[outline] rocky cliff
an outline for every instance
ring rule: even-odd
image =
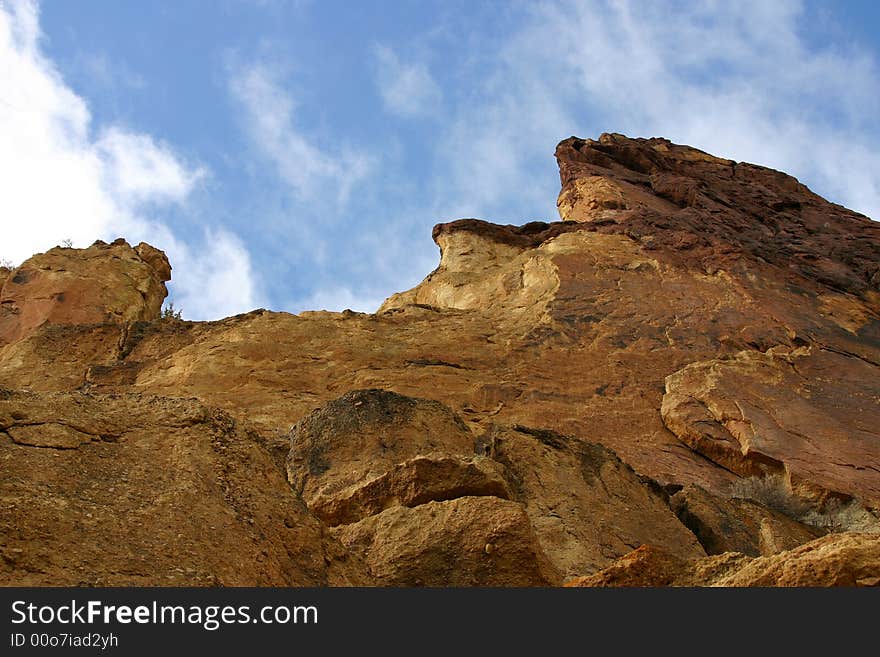
[[[468,218],[434,227],[441,263],[417,288],[391,296],[375,314],[312,312],[295,315],[258,310],[212,323],[158,317],[171,269],[163,254],[147,244],[98,243],[87,249],[54,249],[0,275],[0,487],[0,583],[13,584],[485,585],[876,585],[880,573],[880,224],[817,196],[789,175],[754,165],[726,160],[662,139],[632,139],[613,134],[595,140],[567,139],[556,148],[561,178],[558,222],[502,226]]]

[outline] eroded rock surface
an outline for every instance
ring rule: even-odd
[[[259,437],[225,414],[191,400],[161,398],[137,394],[95,397],[74,393],[28,393],[0,390],[0,499],[0,585],[178,586],[235,585],[292,586],[363,585],[372,582],[364,565],[333,538],[288,486],[281,468]]]
[[[458,544],[478,545],[491,522],[490,510],[497,509],[501,526],[512,522],[510,500],[519,508],[524,522],[532,527],[536,543],[528,549],[553,566],[552,570],[565,576],[598,570],[616,558],[649,541],[685,558],[705,555],[696,538],[671,511],[665,495],[657,484],[640,477],[608,448],[546,430],[497,426],[477,438],[451,410],[438,403],[379,390],[362,390],[347,394],[310,413],[291,431],[287,473],[294,489],[300,491],[309,509],[334,528],[347,545],[356,545],[379,579],[415,583],[402,572],[388,575],[389,562],[426,560],[424,543],[443,533],[442,523],[449,522]],[[422,505],[464,498],[488,497],[470,531],[456,514],[424,511]],[[480,559],[458,561],[459,577],[490,585]],[[425,561],[417,580],[436,583],[448,575],[446,561],[438,558],[444,569],[433,574]],[[428,534],[405,526],[415,522],[431,524]],[[462,508],[472,509],[478,502],[472,500]],[[419,509],[413,513],[397,507]],[[459,508],[449,505],[430,509]],[[481,571],[468,575],[470,567]]]
[[[167,293],[164,282],[171,279],[171,267],[164,253],[144,242],[133,248],[121,238],[110,244],[97,242],[87,249],[56,247],[45,253],[34,256],[6,275],[0,287],[0,346],[25,338],[44,325],[94,324],[111,321],[123,324],[140,320],[158,319],[162,303]]]
[[[520,504],[495,497],[461,497],[443,502],[431,502],[412,508],[397,506],[353,524],[336,527],[332,533],[356,555],[364,559],[379,584],[398,586],[546,586],[560,584],[560,576],[544,555],[528,517]]]
[[[551,432],[518,426],[513,428],[497,428],[481,439],[485,451],[503,465],[515,498],[523,504],[547,556],[565,577],[599,570],[616,558],[646,543],[654,543],[672,554],[687,558],[705,554],[693,533],[685,527],[671,511],[663,494],[656,486],[640,477],[612,451],[602,446]]]
[[[778,511],[766,507],[752,500],[714,496],[697,485],[689,485],[672,497],[671,504],[673,510],[682,522],[692,531],[708,554],[712,555],[728,552],[739,552],[750,556],[769,555],[788,550],[810,541],[824,534],[822,530],[805,524]]]
[[[0,521],[13,529],[3,546],[8,583],[71,581],[163,583],[542,583],[606,573],[630,553],[646,575],[682,563],[700,565],[691,582],[714,583],[736,566],[798,553],[811,530],[752,502],[730,500],[732,485],[743,477],[782,474],[791,494],[818,508],[837,499],[878,509],[880,465],[880,224],[818,197],[792,177],[756,165],[734,162],[661,139],[633,139],[611,133],[596,140],[568,139],[558,145],[560,220],[505,227],[470,218],[438,224],[432,234],[441,251],[439,266],[417,287],[391,296],[376,314],[308,312],[297,315],[259,310],[209,323],[158,318],[171,268],[161,252],[147,245],[97,243],[88,249],[53,249],[10,271],[0,268],[0,385],[12,391],[1,434],[11,473]],[[57,555],[73,547],[58,537],[73,529],[83,546],[111,541],[131,523],[138,548],[91,552],[66,564]],[[796,559],[852,560],[854,569],[867,539],[831,537]],[[88,524],[81,519],[94,510],[73,485],[83,487],[102,477],[127,495],[100,498],[106,523]],[[180,426],[190,407],[232,423],[225,452],[208,446],[213,419]],[[175,470],[201,496],[192,528],[166,470]],[[137,558],[159,552],[153,530],[171,552],[186,550],[193,575],[175,576],[169,557]],[[494,517],[506,528],[506,551],[478,554]],[[234,570],[229,552],[259,558],[269,565]],[[816,571],[815,583],[868,581],[870,575],[834,576]],[[153,410],[156,403],[172,409],[139,425],[137,406]],[[23,421],[12,413],[34,414],[28,394],[46,407],[38,422]],[[254,519],[253,532],[229,519],[230,505]],[[138,477],[123,480],[107,454],[117,454]],[[161,509],[161,527],[138,516],[141,507]],[[235,485],[218,483],[218,467],[238,472]],[[456,573],[441,568],[447,557],[463,565]],[[292,512],[297,548],[285,522]]]
[[[858,498],[874,506],[880,506],[880,404],[878,400],[878,366],[852,356],[818,348],[803,348],[789,353],[742,352],[731,358],[695,363],[667,378],[667,389],[661,409],[666,424],[685,444],[724,467],[744,475],[785,472],[794,487],[808,496],[835,493]]]
[[[353,391],[313,412],[298,423],[291,432],[287,469],[289,482],[302,496],[311,509],[331,525],[351,522],[394,505],[413,506],[430,501],[479,494],[507,496],[504,482],[490,466],[473,458],[473,435],[452,411],[436,401],[407,397],[393,392],[373,389]]]
[[[875,534],[853,533],[840,533],[819,538],[791,550],[769,556],[751,557],[734,551],[690,561],[683,560],[652,546],[644,546],[621,558],[605,569],[593,575],[570,579],[565,586],[584,587],[652,586],[800,587],[807,586],[880,586],[880,536]]]

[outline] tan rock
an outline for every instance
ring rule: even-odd
[[[673,515],[661,493],[640,477],[607,448],[543,430],[498,427],[482,440],[486,452],[504,466],[515,499],[523,503],[544,551],[557,569],[566,577],[598,571],[615,559],[649,542],[685,559],[705,555],[695,536]]]
[[[621,557],[605,568],[592,575],[576,577],[565,582],[565,587],[657,587],[673,585],[688,567],[688,562],[653,546],[646,544]]]
[[[55,250],[41,256],[30,288],[6,274],[0,308],[0,387],[47,392],[83,390],[98,394],[197,398],[204,407],[219,408],[258,431],[267,454],[283,466],[289,429],[317,408],[356,389],[386,389],[411,397],[436,399],[455,413],[474,436],[498,426],[540,426],[577,440],[547,457],[561,465],[556,476],[541,462],[534,469],[550,482],[549,493],[526,475],[528,494],[518,493],[507,470],[509,494],[526,505],[542,545],[567,575],[586,575],[661,531],[661,545],[677,543],[663,491],[694,484],[723,499],[740,475],[782,471],[796,493],[815,500],[862,497],[877,509],[874,478],[880,348],[880,225],[813,194],[791,176],[751,164],[732,162],[662,139],[631,139],[611,133],[596,140],[567,139],[556,148],[561,180],[560,214],[571,221],[499,227],[473,218],[437,225],[433,234],[441,250],[440,266],[419,285],[389,299],[379,314],[313,312],[294,315],[260,310],[214,322],[155,321],[168,272],[161,256],[144,245]],[[447,429],[403,432],[392,448],[383,450],[378,428],[352,450],[328,440],[341,466],[320,475],[295,465],[295,477],[314,506],[319,499],[328,522],[376,518],[402,503],[396,512],[420,517],[423,500],[477,492],[503,497],[491,461],[475,459],[462,428],[440,411],[429,425]],[[560,481],[570,482],[576,495],[605,505],[605,497],[575,476],[576,444],[604,444],[641,475],[654,497],[643,498],[626,475],[616,479],[622,499],[610,504],[625,521],[584,512],[562,497]],[[22,443],[35,440],[71,449],[34,448],[8,440],[10,448],[74,458],[109,445],[88,423],[74,424],[68,415],[41,419],[59,435],[14,429]],[[759,550],[785,548],[787,529],[761,520]],[[700,563],[714,578],[736,561],[718,554]],[[20,514],[16,526],[52,533],[52,523]],[[122,413],[105,435],[125,435],[135,420]],[[279,500],[290,495],[284,476],[265,481]],[[83,301],[67,307],[50,296],[68,288]],[[254,570],[233,581],[266,581]],[[555,518],[549,501],[560,497],[563,512]],[[11,499],[31,500],[29,492],[17,489]],[[118,572],[119,561],[107,561],[105,573]],[[70,520],[59,511],[56,530]]]
[[[538,245],[551,234],[544,230],[547,224],[528,224],[521,228],[510,226],[500,232],[490,225],[474,220],[465,220],[451,225],[438,225],[434,231],[434,239],[440,248],[441,258],[438,268],[418,286],[409,291],[393,295],[383,303],[378,312],[382,313],[416,304],[445,309],[470,310],[494,307],[516,315],[527,312],[530,317],[537,318],[544,312],[558,285],[558,281],[551,254],[565,249],[561,243],[553,247],[542,248]]]
[[[708,586],[733,587],[880,586],[880,534],[840,533],[822,537],[791,550],[768,556],[752,557],[739,553],[730,552],[687,562],[673,557],[664,551],[646,546],[623,557],[599,573],[570,580],[567,586]]]
[[[89,434],[65,425],[49,422],[37,425],[11,426],[5,429],[14,443],[36,447],[75,448],[92,441],[93,437]]]
[[[527,517],[519,503],[483,495],[479,497],[465,497],[443,502],[430,502],[413,508],[394,507],[356,523],[336,527],[331,532],[356,555],[362,556],[379,584],[394,586],[543,586],[559,584],[559,575],[543,554]]]
[[[280,586],[364,585],[372,582],[364,566],[331,537],[286,484],[280,465],[260,438],[228,416],[191,400],[169,399],[132,394],[112,397],[95,397],[78,394],[34,394],[0,391],[0,496],[4,501],[0,509],[0,584],[36,586],[145,586],[267,585]]]
[[[746,563],[740,568],[714,581],[714,586],[880,586],[880,535],[870,534],[844,533],[822,537],[788,552],[765,557],[759,557]]]
[[[300,421],[290,432],[290,450],[287,461],[288,480],[309,506],[333,524],[348,522],[396,503],[411,505],[422,499],[449,499],[451,490],[470,479],[473,486],[485,485],[486,475],[474,466],[469,472],[466,463],[443,462],[443,455],[472,456],[474,437],[458,416],[445,406],[435,401],[408,397],[389,391],[373,389],[352,391],[314,411]],[[458,472],[458,481],[449,481],[446,487],[436,469]],[[438,458],[417,460],[413,458],[439,452]],[[425,487],[421,489],[419,472],[426,474]]]
[[[326,496],[320,492],[309,498],[309,509],[330,526],[351,523],[394,506],[414,507],[432,501],[441,501],[469,496],[491,496],[509,499],[511,494],[498,466],[490,459],[478,456],[466,458],[436,453],[423,456],[418,456],[390,467],[384,474],[359,482],[348,487],[343,492]]]
[[[87,249],[57,247],[29,259],[8,275],[0,290],[0,346],[22,339],[44,324],[91,324],[111,321],[123,323],[157,318],[167,292],[163,283],[170,279],[170,266],[163,252],[143,243],[135,249],[122,239],[109,244],[97,242]]]

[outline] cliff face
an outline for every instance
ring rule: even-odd
[[[98,244],[86,250],[54,249],[5,274],[0,310],[1,451],[12,475],[4,480],[3,582],[209,583],[530,585],[577,581],[601,585],[648,576],[648,583],[789,583],[752,574],[825,554],[844,554],[857,573],[843,583],[870,583],[879,569],[876,534],[816,538],[832,528],[876,531],[880,486],[880,224],[824,200],[784,173],[722,159],[665,140],[603,135],[598,141],[570,138],[556,147],[561,177],[560,222],[503,227],[468,218],[434,227],[441,263],[418,287],[389,297],[376,314],[255,312],[205,324],[157,318],[170,270],[163,255],[148,245]],[[141,523],[138,568],[122,568],[132,555],[71,549],[123,539],[132,518]],[[131,477],[97,475],[109,455],[140,465]],[[172,501],[182,496],[199,500],[200,521],[188,524]],[[230,568],[249,550],[264,556],[252,572]],[[183,552],[188,564],[169,578],[166,556]],[[826,540],[807,553],[798,545]]]

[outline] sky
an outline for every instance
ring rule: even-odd
[[[0,259],[15,264],[69,239],[77,248],[123,236],[133,244],[144,240],[166,251],[173,267],[169,298],[188,320],[216,319],[257,308],[294,312],[313,309],[374,311],[388,295],[415,286],[440,260],[430,236],[433,224],[468,217],[513,224],[558,220],[555,203],[560,184],[553,152],[560,139],[618,132],[634,137],[662,136],[722,156],[785,170],[827,198],[880,220],[880,9],[875,2],[659,1],[504,2],[404,0],[154,0],[148,3],[110,0],[0,0]]]

